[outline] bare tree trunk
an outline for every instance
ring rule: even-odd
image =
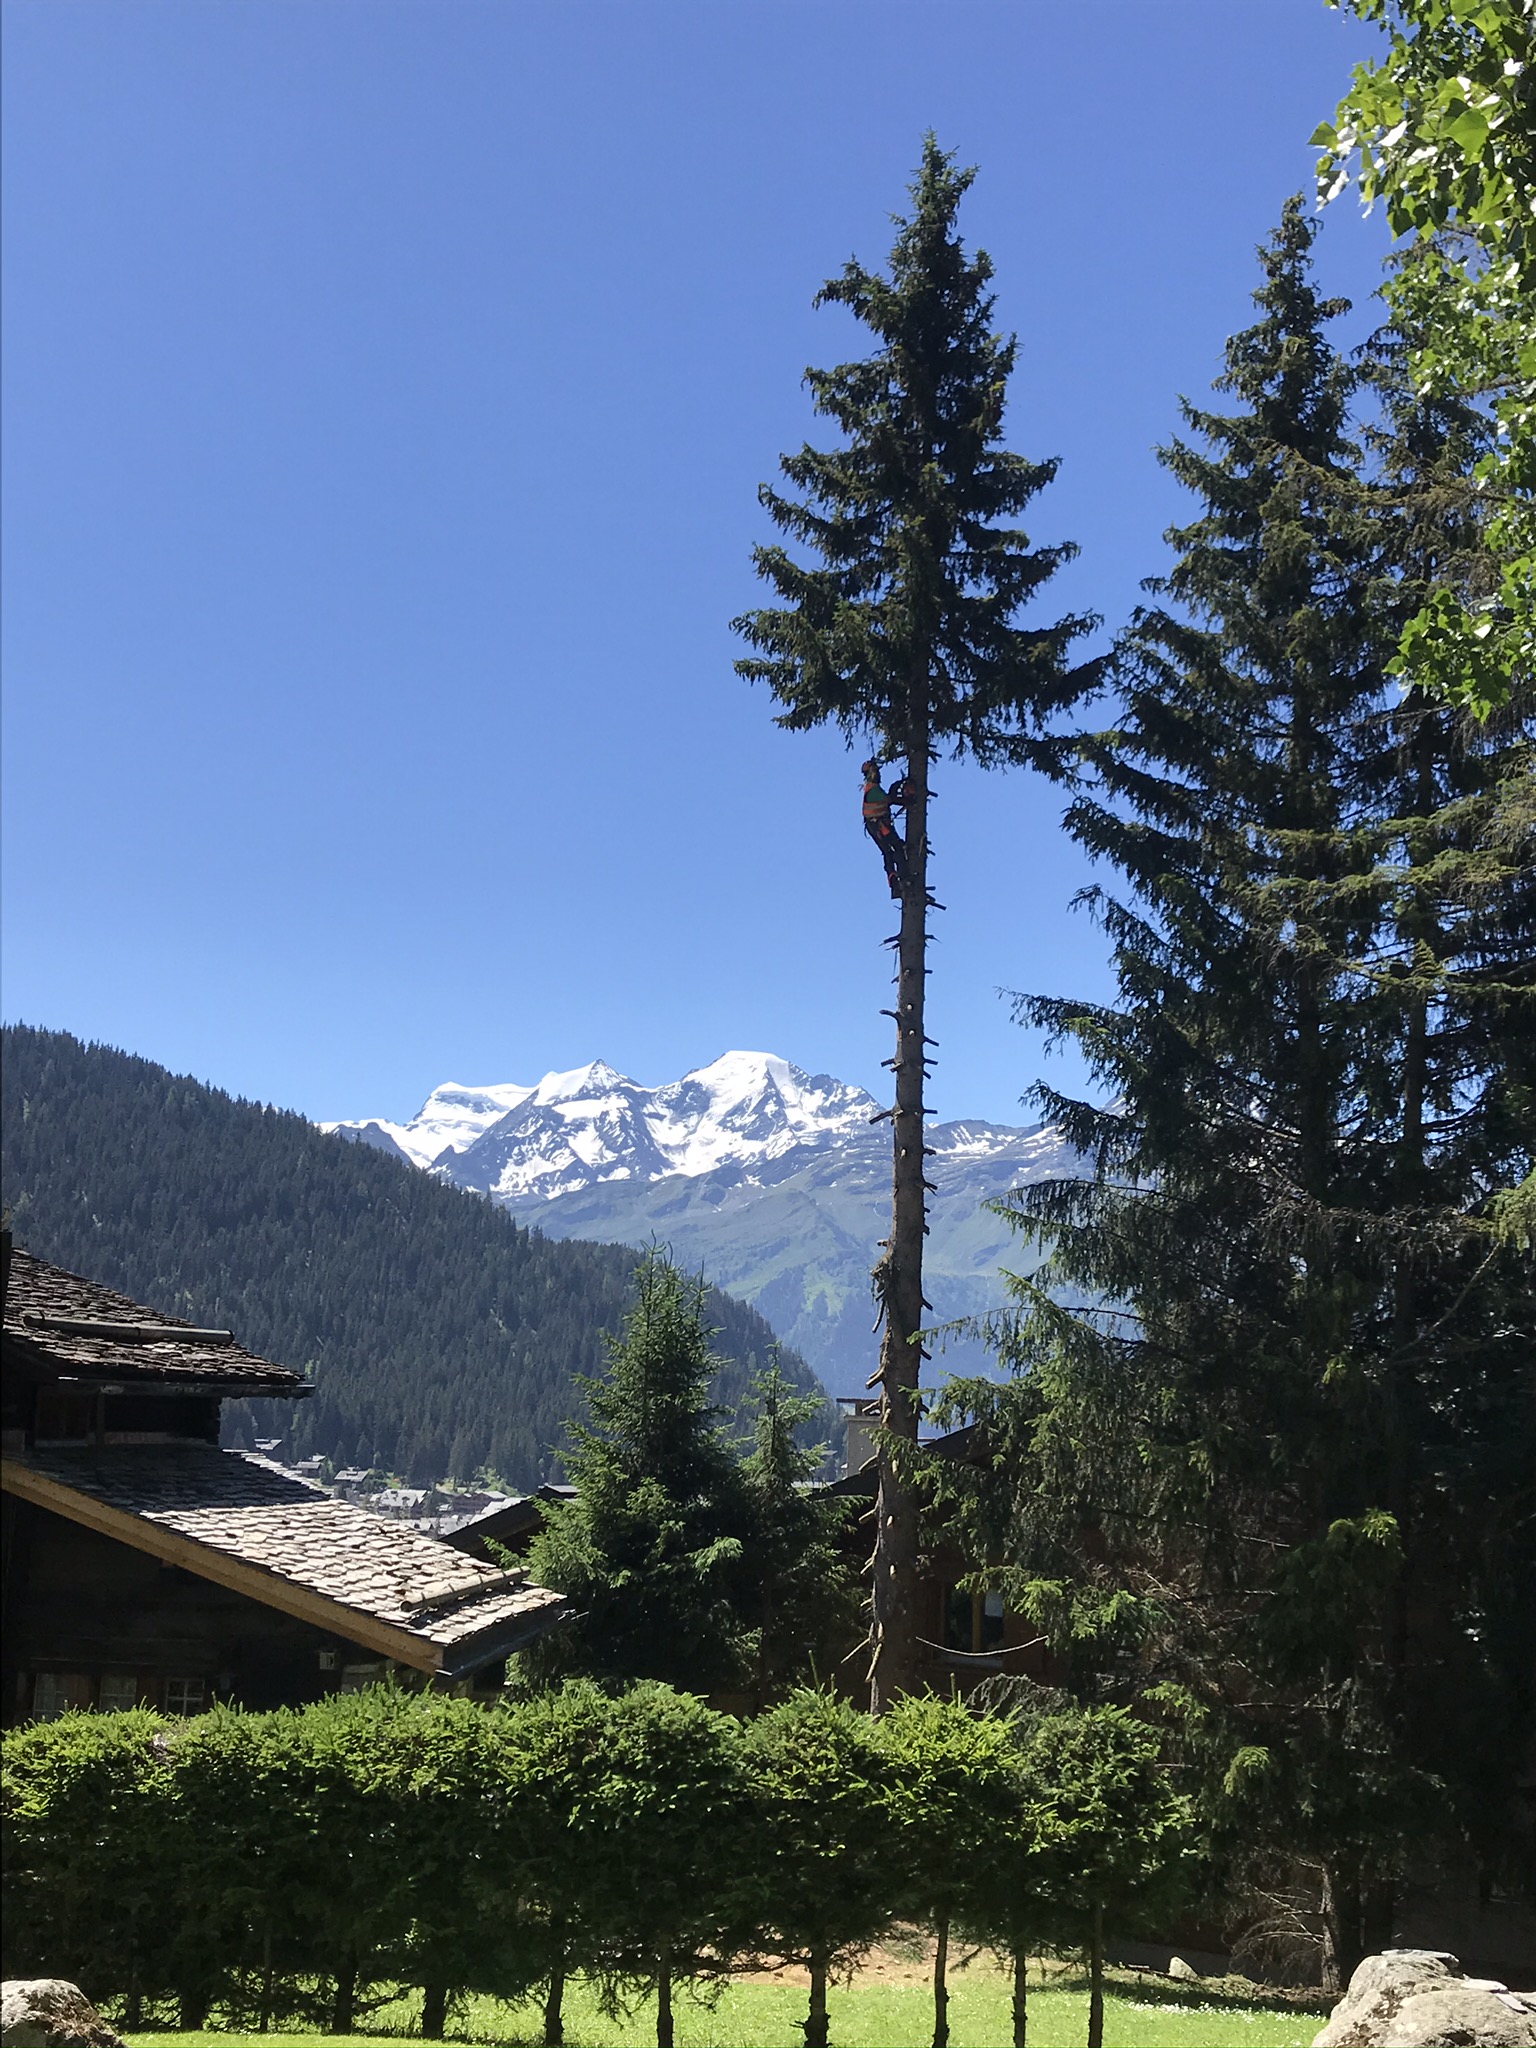
[[[933,1978],[934,2016],[933,2048],[948,2048],[949,2039],[947,1969],[949,1919],[947,1913],[939,1916],[936,1926],[936,1941]]]
[[[263,1929],[262,1962],[259,1999],[258,2031],[264,2034],[270,2031],[272,2017],[274,1978],[273,1947],[271,1924],[267,1922]]]
[[[809,1969],[810,1993],[807,2018],[803,2025],[806,2048],[828,2048],[829,2036],[829,2018],[827,2001],[828,1963],[824,1953],[811,1957]]]
[[[872,1561],[870,1711],[879,1716],[897,1696],[915,1689],[917,1665],[916,1587],[919,1540],[917,1502],[911,1479],[898,1468],[900,1447],[916,1442],[920,1411],[918,1389],[923,1352],[916,1341],[925,1308],[922,1268],[926,1217],[924,1122],[927,871],[928,738],[926,677],[909,741],[906,820],[908,882],[902,897],[897,967],[892,1232],[872,1277],[884,1321],[878,1377],[881,1393],[875,1545]]]
[[[336,1994],[331,2003],[331,2033],[336,2034],[350,2034],[356,2025],[357,2005],[357,1956],[349,1956],[336,1973]]]
[[[551,1970],[548,1989],[544,2005],[543,2048],[563,2048],[565,2038],[563,2020],[563,1997],[566,1981],[566,1946],[562,1935]]]
[[[1322,1989],[1329,1995],[1341,1994],[1363,1956],[1361,1887],[1358,1860],[1349,1856],[1325,1862],[1322,1907],[1323,1928]]]
[[[1089,2016],[1087,2039],[1087,2048],[1103,2048],[1104,2008],[1103,1970],[1104,1962],[1103,1923],[1102,1904],[1096,1900],[1093,1908],[1089,1950],[1090,1978]]]
[[[662,1960],[657,1983],[658,2002],[656,2032],[656,2048],[674,2048],[674,2021],[672,1995],[672,1973],[669,1955]]]
[[[423,1985],[423,2010],[421,2026],[421,2038],[428,2040],[442,2040],[445,2031],[448,1999],[448,1985],[440,1979],[431,1979]]]
[[[1012,2048],[1027,2048],[1027,1959],[1022,1943],[1015,1948],[1012,1959]]]

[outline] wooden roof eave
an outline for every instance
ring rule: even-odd
[[[563,1601],[559,1606],[517,1616],[481,1634],[454,1645],[444,1655],[438,1668],[440,1676],[449,1680],[465,1677],[487,1664],[510,1655],[548,1630],[572,1619],[572,1608]]]
[[[367,1649],[378,1655],[433,1675],[444,1670],[444,1646],[186,1536],[173,1529],[98,1500],[20,1462],[0,1459],[0,1484],[5,1491],[74,1522]],[[474,1639],[453,1647],[454,1676],[505,1653],[492,1648],[479,1655]]]
[[[8,1325],[0,1339],[7,1368],[23,1368],[40,1384],[78,1385],[82,1390],[178,1395],[223,1399],[303,1399],[315,1393],[314,1384],[284,1369],[274,1368],[269,1376],[254,1373],[242,1379],[226,1365],[200,1375],[194,1366],[150,1360],[143,1366],[135,1358],[133,1371],[125,1371],[122,1362],[105,1359],[98,1362],[62,1358],[35,1334]]]

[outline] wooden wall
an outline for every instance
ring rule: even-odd
[[[254,1708],[302,1704],[342,1685],[363,1669],[383,1672],[370,1652],[25,1501],[5,1495],[3,1572],[7,1618],[0,1678],[0,1715],[8,1725],[30,1717],[38,1673],[67,1681],[70,1705],[120,1704],[124,1679],[132,1676],[139,1699],[156,1706],[195,1710],[195,1688],[201,1684],[203,1704],[226,1698]]]

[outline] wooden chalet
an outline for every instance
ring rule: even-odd
[[[1001,1591],[978,1591],[961,1584],[975,1569],[944,1526],[927,1517],[922,1532],[916,1593],[919,1685],[937,1692],[965,1696],[986,1678],[1008,1676],[1047,1686],[1060,1685],[1065,1673],[1036,1629],[1006,1607]],[[848,1529],[849,1554],[862,1560],[868,1549],[868,1528],[877,1490],[875,1439],[880,1407],[879,1399],[842,1397],[837,1403],[846,1423],[844,1474],[821,1489],[823,1496],[870,1503],[866,1514],[852,1517]],[[975,1455],[974,1431],[968,1426],[925,1442],[940,1457],[965,1459]],[[861,1674],[856,1665],[845,1667],[844,1681],[855,1691]]]
[[[395,1672],[478,1690],[499,1683],[507,1654],[565,1617],[559,1594],[330,1495],[290,1473],[218,1446],[220,1404],[231,1397],[305,1398],[311,1390],[297,1373],[247,1352],[228,1331],[200,1329],[9,1246],[3,1245],[3,1336],[0,1340],[0,1480],[3,1484],[3,1585],[7,1622],[0,1676],[0,1716],[7,1724],[79,1707],[122,1708],[141,1702],[185,1714],[222,1699],[257,1707],[297,1704]]]

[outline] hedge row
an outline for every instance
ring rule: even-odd
[[[1028,1723],[976,1716],[955,1702],[914,1698],[877,1724],[833,1696],[807,1691],[746,1725],[658,1684],[615,1695],[578,1682],[505,1708],[381,1689],[269,1715],[222,1710],[179,1722],[146,1711],[69,1717],[4,1739],[5,1974],[71,1977],[133,2028],[168,2000],[191,2029],[215,2011],[241,2029],[297,2020],[351,2032],[376,1989],[422,1988],[424,2034],[440,2036],[452,1997],[471,1990],[544,2001],[546,2043],[560,2043],[563,1985],[575,1971],[595,1978],[615,2005],[644,1991],[658,1996],[658,2048],[670,2048],[674,1986],[764,1962],[801,1964],[812,1976],[807,2043],[826,2048],[826,1980],[853,1962],[896,1920],[924,1922],[939,1939],[934,2039],[946,2040],[943,1955],[953,1928],[1016,1959],[1047,1946],[1085,1946],[1097,1973],[1106,1918],[1119,1932],[1166,1894],[1188,1852],[1188,1817],[1157,1763],[1155,1735],[1115,1710],[1048,1715]]]

